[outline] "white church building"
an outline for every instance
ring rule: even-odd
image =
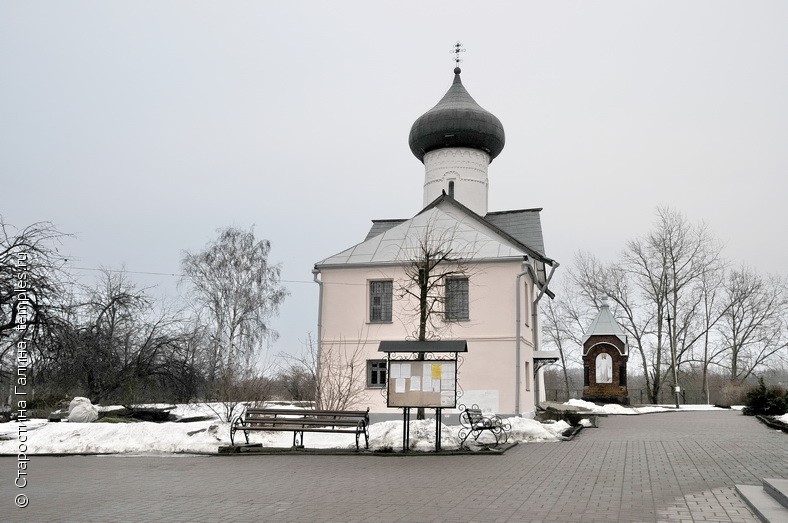
[[[370,412],[397,414],[386,406],[387,361],[378,348],[383,340],[415,340],[419,326],[418,305],[402,291],[408,284],[408,269],[424,240],[445,242],[466,269],[445,278],[439,289],[445,295],[431,315],[434,324],[427,339],[465,340],[468,345],[456,374],[461,392],[457,404],[477,404],[485,410],[508,415],[532,416],[539,398],[540,366],[555,360],[556,354],[538,351],[538,301],[553,297],[548,285],[558,263],[545,255],[539,209],[492,211],[488,210],[489,166],[504,148],[505,136],[501,120],[478,105],[462,85],[460,67],[455,68],[453,83],[438,104],[416,120],[408,137],[412,153],[424,164],[423,208],[407,219],[374,220],[366,237],[357,244],[316,263],[313,273],[320,286],[318,349],[324,356],[362,367],[356,374],[358,394],[350,408],[370,408]]]

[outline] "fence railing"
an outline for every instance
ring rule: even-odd
[[[699,389],[683,389],[680,394],[680,404],[722,404],[722,393],[718,390],[709,390],[708,399],[705,392]],[[563,389],[546,389],[546,401],[565,402],[572,398],[577,399],[582,399],[582,389],[570,389],[569,393]],[[648,390],[643,388],[638,389],[629,389],[629,395],[630,403],[637,404],[650,404]],[[675,404],[675,396],[671,387],[666,387],[661,389],[657,399],[657,404]]]

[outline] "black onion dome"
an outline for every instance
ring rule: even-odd
[[[414,122],[409,135],[409,144],[412,152],[421,162],[426,152],[446,147],[465,147],[483,150],[489,154],[491,160],[498,156],[505,144],[505,136],[503,126],[498,118],[478,105],[463,86],[460,77],[461,68],[454,68],[455,77],[451,87],[437,104]]]

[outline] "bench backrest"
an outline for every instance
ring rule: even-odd
[[[472,408],[467,408],[464,412],[468,419],[472,423],[479,423],[483,421],[484,417],[480,408],[474,408],[470,407]]]
[[[316,422],[323,422],[328,425],[337,424],[346,425],[362,423],[369,424],[369,410],[361,411],[320,410],[286,409],[248,408],[244,416],[244,420],[247,424],[262,425],[275,425],[307,421]]]

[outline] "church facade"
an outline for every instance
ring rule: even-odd
[[[466,340],[468,351],[462,355],[457,374],[460,393],[457,402],[502,414],[532,416],[538,399],[540,365],[555,359],[555,354],[538,351],[538,301],[553,296],[547,285],[558,263],[545,255],[539,208],[490,212],[488,208],[489,166],[504,148],[505,134],[500,120],[475,102],[463,85],[458,66],[451,86],[439,103],[416,120],[409,135],[410,150],[424,165],[423,208],[407,219],[374,220],[366,237],[355,245],[316,263],[313,272],[320,289],[318,346],[322,373],[335,372],[337,368],[350,369],[354,388],[351,408],[369,408],[373,413],[397,412],[386,407],[387,360],[377,348],[385,340]],[[424,319],[418,291],[430,276],[429,309]],[[437,258],[427,277],[417,269],[427,256]],[[329,386],[340,386],[328,378]]]

